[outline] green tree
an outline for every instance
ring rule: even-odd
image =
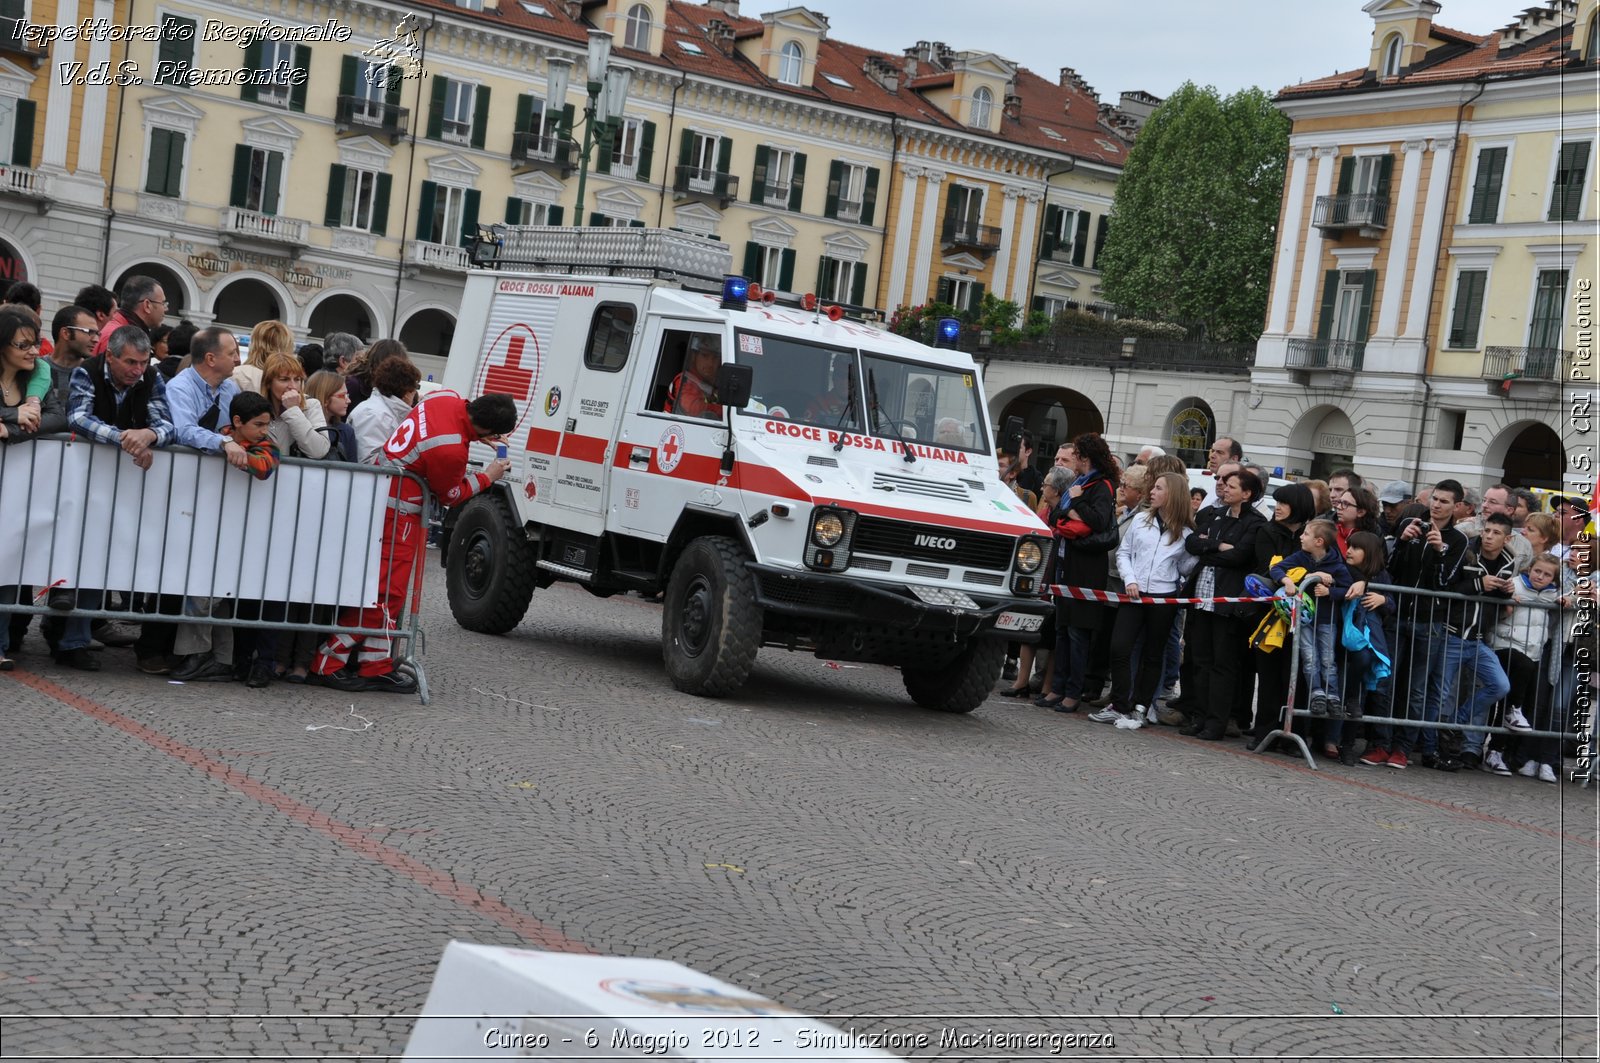
[[[1097,261],[1106,297],[1124,314],[1183,323],[1211,340],[1253,341],[1263,330],[1291,125],[1258,87],[1222,99],[1214,87],[1198,88],[1188,81],[1154,111],[1136,139],[1116,191],[1106,243]]]

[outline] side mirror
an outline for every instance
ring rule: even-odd
[[[1013,416],[1007,418],[998,444],[1000,450],[1015,454],[1020,453],[1020,445],[1025,429],[1025,424],[1021,417]]]
[[[719,368],[715,384],[715,392],[717,401],[730,408],[743,408],[750,402],[753,386],[753,367],[731,363],[723,363]]]

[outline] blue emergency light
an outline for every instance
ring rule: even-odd
[[[940,348],[956,348],[960,333],[960,324],[958,320],[953,318],[945,318],[938,321],[934,346]]]
[[[722,290],[721,309],[744,310],[747,308],[750,282],[744,277],[730,275],[725,277]]]

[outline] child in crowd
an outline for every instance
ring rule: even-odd
[[[1337,529],[1331,521],[1314,520],[1307,523],[1300,537],[1301,549],[1270,568],[1270,576],[1281,583],[1291,596],[1300,593],[1296,581],[1287,574],[1291,568],[1305,569],[1300,584],[1312,584],[1311,593],[1317,601],[1312,617],[1301,617],[1302,629],[1294,634],[1309,691],[1308,706],[1313,716],[1326,716],[1336,707],[1342,713],[1335,653],[1339,630],[1337,604],[1345,595],[1351,584],[1350,574],[1337,550]]]
[[[1387,585],[1392,581],[1385,566],[1386,553],[1383,538],[1370,531],[1351,532],[1344,561],[1353,581],[1345,594],[1346,608],[1363,610],[1370,651],[1346,654],[1345,705],[1330,704],[1330,715],[1337,717],[1341,715],[1358,722],[1364,713],[1364,700],[1370,696],[1377,716],[1388,716],[1392,676],[1373,679],[1371,674],[1379,655],[1388,660],[1390,656],[1384,625],[1396,610],[1393,598],[1368,587],[1372,584]],[[1348,765],[1355,764],[1354,741],[1360,729],[1359,725],[1345,726],[1341,720],[1329,722],[1324,752]]]
[[[1207,492],[1205,488],[1199,487],[1195,487],[1190,490],[1191,506],[1191,514],[1197,514],[1202,507],[1207,497]]]
[[[232,399],[229,410],[231,423],[222,433],[244,447],[247,454],[248,470],[257,480],[265,480],[271,477],[279,462],[279,448],[269,439],[269,430],[273,419],[270,401],[265,396],[255,392],[241,392]]]
[[[1560,562],[1552,553],[1537,554],[1523,574],[1512,579],[1512,599],[1517,604],[1504,607],[1502,619],[1491,632],[1489,640],[1506,671],[1511,686],[1505,705],[1504,726],[1514,731],[1561,730],[1562,721],[1554,719],[1554,701],[1543,665],[1551,639],[1557,628]],[[1559,740],[1517,736],[1510,745],[1511,762],[1523,761],[1519,774],[1556,783],[1561,751]],[[1531,710],[1534,722],[1530,724],[1526,714]]]

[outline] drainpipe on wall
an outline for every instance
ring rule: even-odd
[[[887,183],[884,187],[889,190],[883,197],[883,212],[880,245],[880,257],[878,275],[880,287],[884,282],[884,267],[889,251],[888,233],[889,229],[889,195],[895,187],[895,176],[898,159],[899,136],[898,127],[898,116],[891,114],[891,157]],[[883,320],[886,324],[892,315],[886,306],[883,310]],[[894,294],[884,289],[887,298],[893,298]],[[987,357],[984,362],[984,370],[987,371],[988,363]]]
[[[658,204],[658,214],[656,227],[660,228],[664,219],[664,209],[668,194],[668,187],[675,165],[671,152],[674,141],[676,111],[679,92],[686,86],[690,73],[686,70],[682,74],[680,80],[673,90],[671,104],[669,110],[669,121],[667,133],[663,147],[666,158],[662,167],[661,189]]]
[[[417,124],[422,120],[424,75],[428,40],[437,23],[437,14],[421,29],[416,98],[416,104],[413,110],[406,178],[406,191],[400,230],[400,253],[397,260],[394,296],[391,311],[391,336],[397,340],[400,333],[399,310],[402,284],[405,270],[405,257],[404,253],[405,237],[411,213],[410,209],[417,149]]]
[[[109,287],[110,278],[106,275],[109,265],[109,247],[113,222],[117,214],[114,205],[115,183],[120,161],[120,145],[124,115],[127,105],[125,92],[119,86],[117,117],[114,134],[112,159],[109,173],[106,178],[106,204],[108,212],[102,238],[102,248],[101,283]],[[124,41],[124,69],[130,69],[127,65],[130,58],[132,34]],[[128,19],[130,26],[137,25],[134,15],[138,0],[130,0]],[[78,162],[81,168],[82,160]]]

